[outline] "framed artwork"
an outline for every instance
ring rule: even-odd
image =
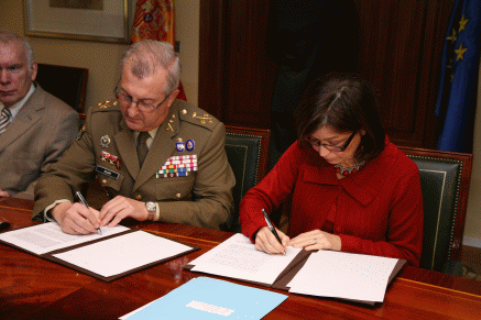
[[[128,44],[130,40],[130,27],[132,7],[128,0],[24,0],[24,10],[25,34],[31,36],[51,37],[80,40],[121,43]]]

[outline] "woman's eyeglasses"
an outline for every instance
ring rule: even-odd
[[[346,150],[350,144],[352,140],[357,132],[358,131],[354,132],[353,132],[346,141],[346,142],[339,146],[335,145],[325,144],[320,143],[320,141],[308,141],[310,142],[312,146],[318,147],[322,147],[321,146],[325,148],[331,152],[342,152]]]

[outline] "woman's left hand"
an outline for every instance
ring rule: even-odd
[[[287,245],[291,246],[295,248],[303,248],[307,251],[318,250],[326,250],[341,251],[341,238],[337,235],[318,230],[313,230],[299,235],[289,241]]]

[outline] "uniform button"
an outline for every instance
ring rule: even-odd
[[[176,196],[177,199],[180,199],[182,197],[181,193],[177,193]]]
[[[142,200],[142,196],[141,195],[137,195],[136,197],[135,195],[135,199],[139,201]]]
[[[106,178],[105,180],[104,178],[102,181],[102,184],[106,184],[107,182]]]

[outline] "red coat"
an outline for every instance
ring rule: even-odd
[[[270,212],[284,201],[289,194],[293,193],[293,199],[288,234],[292,238],[302,233],[317,229],[328,231],[329,223],[325,223],[329,209],[334,210],[333,223],[331,232],[340,236],[342,245],[341,251],[399,258],[406,259],[410,264],[418,266],[421,256],[423,232],[423,207],[419,171],[415,163],[402,153],[386,138],[386,145],[384,150],[379,156],[367,163],[363,169],[340,180],[336,176],[335,168],[323,159],[311,147],[305,150],[300,148],[297,142],[288,149],[268,175],[255,187],[248,191],[240,205],[240,220],[243,234],[251,238],[257,230],[267,225],[260,210],[264,208]]]

